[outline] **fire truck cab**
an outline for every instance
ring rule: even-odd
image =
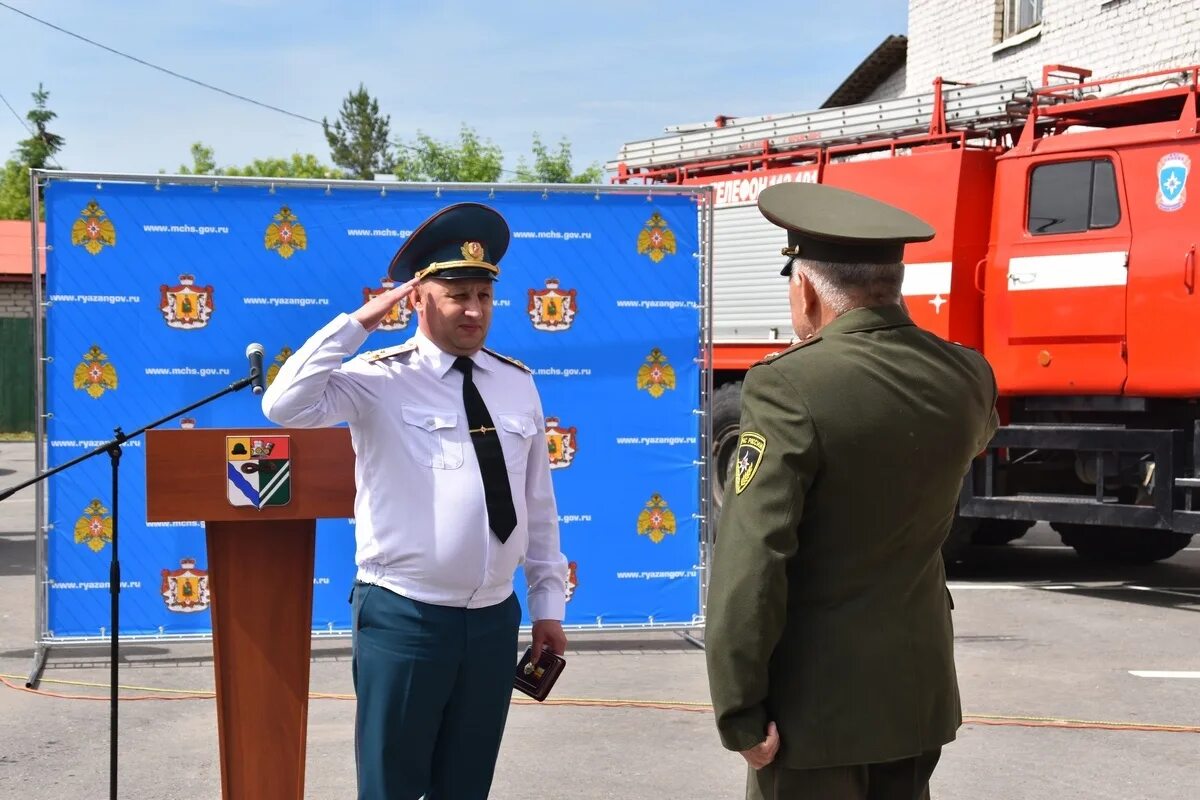
[[[943,552],[957,558],[969,543],[999,544],[1020,536],[1037,521],[1049,522],[1083,557],[1134,562],[1164,559],[1183,549],[1200,526],[1192,492],[1200,487],[1200,343],[1196,264],[1200,230],[1200,197],[1189,196],[1193,163],[1200,161],[1197,66],[1094,81],[1084,68],[1046,66],[1041,87],[1020,79],[968,86],[937,79],[930,94],[806,113],[729,119],[669,130],[668,135],[626,144],[613,168],[618,182],[712,184],[713,421],[714,509],[719,510],[737,436],[741,375],[764,354],[787,346],[792,334],[777,262],[785,234],[758,216],[754,201],[763,187],[782,181],[809,180],[851,189],[904,208],[930,222],[939,233],[932,241],[907,248],[904,298],[915,322],[940,336],[981,350],[996,372],[1003,425],[964,481],[956,523]]]

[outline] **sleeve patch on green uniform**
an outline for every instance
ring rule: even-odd
[[[767,444],[766,438],[759,433],[748,431],[741,434],[738,446],[735,479],[735,490],[738,495],[750,484],[758,469]]]

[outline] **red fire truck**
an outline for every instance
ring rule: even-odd
[[[1048,521],[1081,556],[1143,563],[1166,558],[1181,550],[1200,527],[1200,508],[1193,509],[1193,491],[1200,487],[1200,296],[1197,292],[1200,194],[1191,166],[1200,159],[1197,107],[1199,66],[1094,81],[1087,69],[1048,65],[1037,88],[1024,78],[971,85],[936,80],[929,94],[803,113],[731,118],[669,128],[663,136],[627,143],[610,167],[621,183],[712,184],[712,236],[714,505],[718,512],[737,437],[741,376],[761,355],[785,348],[793,336],[778,261],[787,236],[757,213],[755,202],[761,188],[783,181],[812,181],[854,190],[907,209],[935,226],[937,237],[906,250],[905,300],[915,321],[933,332],[982,351],[995,370],[1001,393],[1002,427],[966,478],[947,553],[956,556],[967,542],[1001,544],[1021,536],[1037,521]]]

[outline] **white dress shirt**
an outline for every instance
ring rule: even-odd
[[[564,619],[567,563],[560,550],[557,510],[552,487],[543,412],[531,374],[482,350],[471,357],[475,365],[473,379],[500,434],[518,524],[504,544],[488,528],[483,482],[475,450],[470,440],[462,394],[463,374],[451,368],[456,356],[444,352],[419,331],[405,346],[351,359],[369,333],[350,315],[342,314],[318,331],[286,361],[261,401],[265,416],[277,424],[293,427],[325,427],[347,421],[356,455],[356,560],[359,579],[426,603],[469,608],[487,607],[503,601],[512,593],[515,568],[524,563],[531,619]]]

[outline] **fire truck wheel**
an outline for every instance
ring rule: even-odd
[[[713,485],[712,496],[714,529],[722,507],[725,488],[732,481],[740,424],[740,406],[741,382],[731,382],[723,385],[715,390],[712,401],[712,421],[713,439],[712,443]]]
[[[1056,523],[1051,526],[1059,532],[1063,543],[1074,548],[1079,556],[1094,561],[1146,564],[1166,559],[1174,555],[1187,546],[1191,540],[1192,535],[1153,529],[1126,528],[1111,526],[1092,526],[1062,523]]]
[[[1003,545],[1022,537],[1035,524],[1030,521],[1017,520],[985,519],[973,533],[971,539],[972,544],[986,546],[998,546]]]

